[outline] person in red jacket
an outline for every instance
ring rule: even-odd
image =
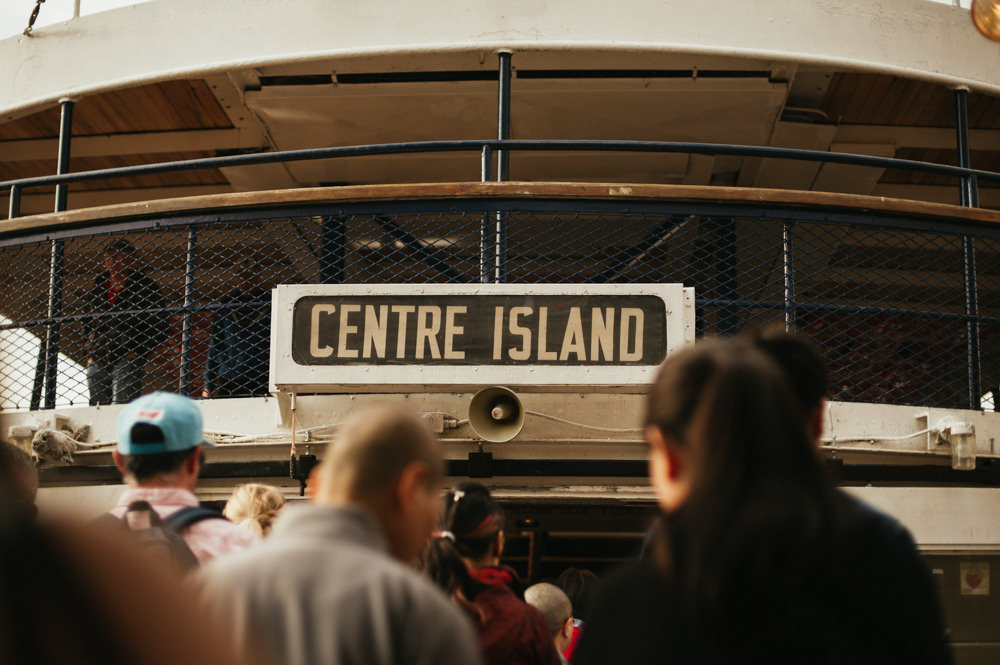
[[[146,365],[155,350],[165,342],[170,332],[170,314],[164,311],[167,303],[157,283],[140,269],[141,262],[135,247],[125,239],[117,239],[104,249],[105,270],[95,278],[87,297],[90,314],[87,347],[88,358],[87,377],[91,405],[122,404],[136,399],[142,391]]]
[[[444,528],[431,543],[425,556],[424,569],[431,579],[449,594],[455,602],[471,616],[476,626],[480,645],[487,665],[515,664],[524,665],[559,665],[560,659],[544,616],[523,600],[524,587],[513,570],[499,564],[504,542],[502,510],[491,497],[487,488],[477,483],[469,482],[458,485],[448,498],[444,520]]]

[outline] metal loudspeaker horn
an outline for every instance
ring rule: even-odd
[[[524,409],[519,399],[512,390],[502,387],[490,387],[481,390],[474,395],[469,406],[469,423],[474,432],[485,441],[500,443],[512,440],[521,430],[524,423]]]

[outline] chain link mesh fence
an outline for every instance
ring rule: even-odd
[[[679,282],[696,288],[697,335],[731,334],[786,320],[817,343],[830,363],[834,400],[969,408],[1000,379],[1000,356],[994,343],[1000,335],[1000,234],[984,230],[973,238],[941,228],[911,227],[852,217],[802,220],[792,211],[688,212],[680,205],[598,209],[568,201],[558,203],[445,201],[434,203],[337,210],[300,216],[272,213],[240,219],[171,221],[128,230],[75,231],[57,239],[9,239],[0,244],[0,273],[6,286],[0,296],[0,410],[127,401],[138,393],[161,389],[221,397],[267,393],[271,288],[277,284],[345,283],[360,284],[476,283],[498,279],[510,283],[606,283]],[[967,241],[976,265],[977,317],[966,315]]]

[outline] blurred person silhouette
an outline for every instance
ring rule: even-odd
[[[503,511],[483,485],[473,482],[465,482],[458,485],[446,500],[442,530],[429,544],[424,556],[423,566],[426,574],[454,600],[475,622],[480,646],[487,664],[519,663],[524,664],[559,664],[559,656],[544,618],[538,610],[523,601],[523,585],[513,570],[499,563],[504,544]]]
[[[563,653],[570,645],[573,634],[573,607],[567,594],[557,586],[552,584],[543,582],[530,586],[525,592],[525,602],[539,610],[545,618],[557,651],[560,655],[560,662],[565,665],[569,662]]]
[[[279,488],[269,485],[257,483],[246,483],[235,488],[230,498],[223,509],[223,515],[234,523],[261,536],[267,535],[280,512],[285,505],[286,501]]]
[[[23,510],[30,519],[35,519],[38,513],[37,501],[38,485],[38,471],[30,455],[15,444],[0,440],[0,480],[10,488],[9,499],[15,507]]]
[[[600,587],[574,659],[575,665],[660,662],[666,657],[692,663],[764,662],[779,663],[948,663],[951,659],[931,578],[905,530],[887,531],[881,518],[845,499],[826,476],[787,376],[773,360],[748,340],[708,340],[668,356],[649,391],[645,421],[650,453],[650,478],[662,512],[647,558],[621,570]]]
[[[87,344],[88,361],[87,376],[91,405],[129,402],[140,395],[145,374],[145,367],[151,353],[167,339],[170,331],[170,315],[163,312],[142,313],[137,310],[161,309],[167,304],[157,284],[140,269],[135,247],[125,239],[117,239],[107,246],[103,254],[105,270],[95,280],[87,296],[90,312],[99,315],[90,321]]]
[[[829,399],[829,382],[827,366],[823,358],[809,339],[802,335],[785,331],[783,325],[765,327],[750,334],[746,339],[770,358],[783,371],[792,391],[792,395],[798,407],[798,417],[804,422],[808,437],[818,446],[824,429],[823,425]]]
[[[930,658],[943,658],[945,627],[939,594],[924,560],[908,530],[894,518],[838,489],[835,493],[834,508],[838,521],[859,533],[865,533],[863,545],[872,548],[887,560],[901,562],[898,574],[907,576],[910,595],[902,601],[911,605],[911,611],[920,614],[914,626],[892,620],[886,623],[886,634],[902,641],[910,630],[922,630],[927,636],[926,652]],[[808,437],[818,449],[823,435],[830,394],[829,376],[826,362],[814,344],[804,335],[787,331],[779,324],[758,329],[748,336],[749,341],[779,366],[790,386]],[[870,612],[890,612],[896,601],[884,594],[873,594]],[[905,615],[901,621],[910,622]]]
[[[203,397],[258,396],[268,394],[270,338],[270,296],[267,279],[260,261],[251,257],[240,262],[235,273],[235,288],[224,297],[225,306],[217,310],[214,316],[207,361],[205,369]]]
[[[150,558],[134,541],[118,530],[92,523],[33,521],[22,509],[12,486],[0,483],[0,662],[21,665],[123,665],[140,662],[149,665],[221,665],[257,662],[256,658],[236,660],[227,636],[201,611],[191,590],[182,585],[173,570]]]
[[[573,630],[570,644],[562,652],[563,657],[570,661],[584,629],[589,601],[598,580],[597,575],[590,570],[574,567],[563,570],[555,584],[567,594],[573,608]]]
[[[475,665],[481,662],[470,622],[445,596],[410,566],[427,542],[437,518],[444,467],[440,445],[420,416],[394,406],[373,406],[353,411],[339,429],[313,481],[312,499],[308,504],[288,506],[276,522],[270,535],[257,547],[209,564],[199,574],[206,602],[235,629],[237,644],[247,651],[261,650],[273,664],[308,665],[424,663],[438,665]]]
[[[202,416],[197,402],[185,396],[164,392],[155,392],[133,401],[120,412],[117,423],[117,446],[112,455],[114,462],[128,485],[110,514],[132,528],[148,528],[150,523],[161,522],[180,535],[197,562],[202,564],[218,556],[242,550],[259,541],[259,536],[234,524],[218,513],[201,507],[195,491],[205,458],[204,448],[213,445],[204,440]]]

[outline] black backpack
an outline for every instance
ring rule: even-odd
[[[142,546],[155,557],[170,564],[179,571],[186,572],[198,567],[199,563],[196,557],[180,534],[182,530],[197,522],[207,519],[226,519],[223,515],[203,507],[186,507],[176,511],[166,518],[162,518],[147,501],[141,500],[130,503],[122,517],[118,519],[109,513],[105,516],[135,534]],[[148,528],[132,528],[129,521],[130,515],[143,512],[148,513]]]

